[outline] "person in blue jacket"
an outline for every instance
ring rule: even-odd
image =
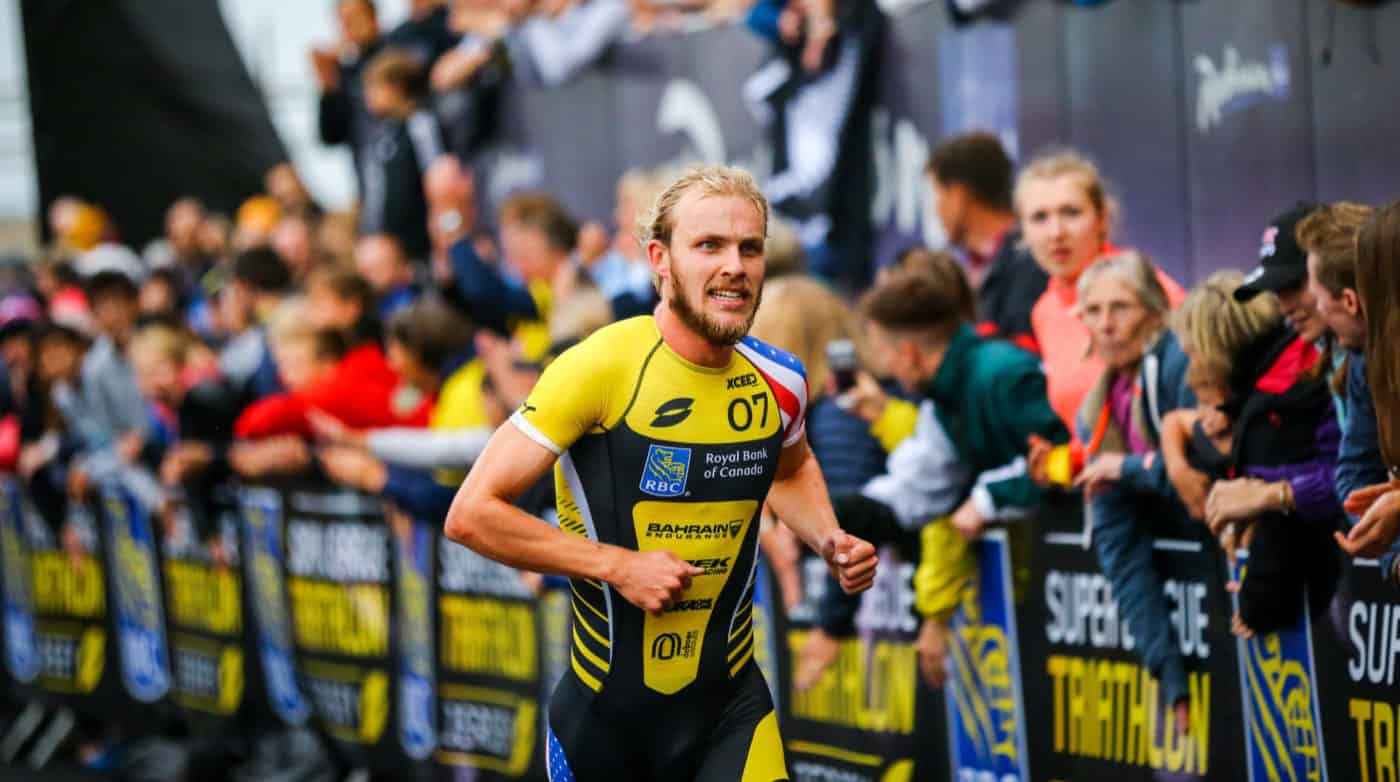
[[[1189,361],[1167,326],[1171,307],[1153,266],[1141,253],[1130,251],[1102,258],[1087,269],[1077,281],[1081,315],[1090,334],[1092,350],[1105,362],[1106,372],[1087,397],[1076,418],[1077,436],[1088,460],[1074,482],[1085,489],[1095,551],[1127,625],[1131,627],[1143,663],[1161,684],[1164,703],[1173,704],[1180,726],[1187,715],[1188,684],[1184,660],[1171,627],[1161,579],[1152,562],[1155,535],[1178,535],[1191,524],[1167,474],[1166,462],[1158,451],[1163,417],[1170,411],[1197,404],[1185,381]],[[1047,444],[1032,447],[1031,466],[1033,476],[1046,483]]]

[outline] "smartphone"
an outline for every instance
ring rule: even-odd
[[[826,349],[828,365],[834,374],[837,394],[842,394],[854,387],[856,383],[856,377],[859,366],[858,360],[853,342],[848,339],[838,339],[828,342]]]

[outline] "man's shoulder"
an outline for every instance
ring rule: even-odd
[[[1010,378],[1028,374],[1037,374],[1042,372],[1039,358],[1008,341],[997,338],[978,337],[973,349],[973,361],[969,362],[972,369],[969,379],[973,385],[990,388],[1003,383]]]
[[[797,375],[805,380],[806,376],[806,371],[800,360],[793,354],[778,348],[751,335],[743,338],[736,347],[739,352],[752,362],[758,363],[761,369],[770,366],[782,369]]]
[[[651,316],[645,315],[616,322],[603,327],[563,352],[549,366],[550,370],[559,367],[572,371],[605,372],[622,371],[629,367],[638,367],[661,339]]]

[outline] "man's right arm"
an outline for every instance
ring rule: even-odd
[[[510,504],[547,473],[557,456],[512,423],[498,428],[455,497],[445,523],[446,537],[505,565],[536,572],[603,581],[612,585],[630,602],[645,611],[662,612],[689,586],[690,579],[704,572],[667,551],[634,552],[567,533]]]

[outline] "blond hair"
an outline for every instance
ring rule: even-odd
[[[142,327],[132,336],[128,349],[129,354],[146,353],[156,355],[178,366],[183,366],[192,346],[192,341],[187,334],[168,325],[160,324],[153,324]]]
[[[1136,250],[1128,250],[1100,258],[1085,269],[1077,283],[1077,301],[1082,303],[1089,289],[1102,278],[1112,277],[1126,284],[1135,294],[1141,306],[1161,324],[1165,324],[1171,312],[1169,299],[1160,281],[1155,267],[1146,256]]]
[[[548,324],[549,336],[552,344],[567,340],[581,340],[613,321],[613,313],[611,302],[596,285],[579,286],[568,296],[554,303],[549,316]]]
[[[749,200],[760,213],[766,237],[769,220],[769,208],[767,200],[762,194],[751,174],[741,169],[732,167],[708,165],[690,168],[661,191],[644,220],[641,239],[644,245],[653,240],[669,246],[675,225],[675,210],[682,197],[692,189],[698,189],[702,197],[719,196],[736,196]]]
[[[1314,268],[1314,275],[1318,282],[1334,296],[1340,296],[1346,288],[1356,290],[1357,237],[1361,227],[1375,213],[1372,207],[1351,202],[1337,202],[1320,207],[1301,220],[1295,230],[1295,237],[1303,251],[1318,257]]]
[[[1183,349],[1192,357],[1187,380],[1194,385],[1205,383],[1227,383],[1238,353],[1280,322],[1281,316],[1277,299],[1272,293],[1259,294],[1246,302],[1238,302],[1233,294],[1243,281],[1243,275],[1236,271],[1221,271],[1213,274],[1189,292],[1173,318],[1173,328]]]
[[[1108,192],[1098,168],[1092,161],[1077,152],[1070,150],[1051,150],[1036,157],[1024,167],[1017,178],[1013,197],[1018,215],[1021,211],[1024,192],[1029,182],[1057,179],[1063,177],[1072,177],[1078,181],[1091,205],[1104,219],[1110,234],[1118,219],[1119,207],[1117,201]]]
[[[797,357],[806,369],[810,398],[815,399],[823,393],[828,369],[826,349],[830,341],[847,338],[855,344],[863,365],[870,366],[864,351],[864,345],[852,311],[840,297],[818,281],[805,276],[787,276],[774,281],[765,288],[762,302],[749,334]]]

